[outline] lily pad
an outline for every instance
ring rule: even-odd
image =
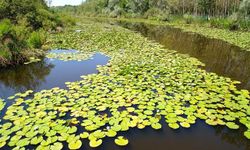
[[[124,138],[126,137],[120,136],[115,139],[115,143],[120,146],[124,146],[128,145],[129,142],[128,139]]]

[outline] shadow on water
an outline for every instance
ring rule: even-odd
[[[241,81],[242,84],[238,85],[239,88],[246,89],[250,90],[250,62],[249,60],[250,56],[250,52],[243,50],[238,47],[221,40],[207,38],[201,35],[193,33],[188,32],[184,32],[180,29],[173,28],[168,26],[155,25],[151,25],[143,23],[137,23],[119,22],[118,24],[124,27],[141,33],[142,35],[163,45],[168,49],[172,49],[184,54],[190,54],[188,55],[198,58],[202,62],[206,64],[205,68],[207,71],[216,73],[223,76],[230,77],[231,79]]]
[[[67,61],[67,62],[60,60],[53,59],[49,59],[45,58],[44,60],[40,62],[27,65],[24,65],[13,68],[1,69],[0,72],[0,97],[6,99],[6,98],[19,92],[24,92],[30,89],[37,92],[44,89],[49,89],[55,87],[66,88],[65,82],[71,82],[76,81],[81,79],[80,76],[89,74],[98,73],[97,69],[97,65],[103,65],[108,64],[109,58],[97,52],[92,58],[84,61]]]

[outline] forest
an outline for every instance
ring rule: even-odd
[[[72,12],[76,14],[81,14],[89,16],[102,16],[115,17],[138,18],[143,18],[157,20],[168,21],[173,22],[182,20],[188,23],[196,23],[203,24],[209,22],[212,26],[222,28],[227,28],[240,29],[248,30],[250,25],[249,21],[250,15],[250,0],[86,0],[81,6],[77,7],[68,6],[64,7],[65,12]],[[59,9],[62,11],[63,9]]]

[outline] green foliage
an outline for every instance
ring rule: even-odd
[[[184,18],[186,24],[190,24],[193,23],[194,19],[194,17],[192,15],[186,14],[182,17]]]
[[[66,19],[62,20],[61,17],[50,11],[46,4],[44,0],[21,0],[23,1],[17,0],[0,0],[0,20],[2,20],[0,23],[0,50],[1,48],[0,55],[0,62],[2,66],[3,62],[9,62],[9,64],[15,62],[21,62],[26,60],[31,57],[35,54],[32,49],[37,49],[42,47],[42,45],[45,41],[45,33],[41,32],[41,30],[50,31],[56,31],[57,27],[61,27],[65,24],[72,25],[75,21],[71,19]]]
[[[240,9],[240,13],[242,16],[241,17],[245,18],[250,19],[250,1],[248,0],[244,0],[241,2]]]
[[[43,32],[34,32],[36,31],[32,32],[30,36],[27,41],[29,46],[32,48],[41,48],[43,44],[45,41],[45,37]]]
[[[232,25],[234,21],[227,19],[213,18],[210,20],[210,23],[212,27],[221,28],[229,29],[231,25]]]
[[[165,12],[161,10],[158,8],[150,8],[144,15],[144,17],[148,19],[158,20],[165,21],[170,19],[168,19],[169,17],[169,13],[167,12]]]
[[[10,20],[9,19],[5,19],[1,21],[0,24],[0,37],[2,38],[8,34],[10,34],[12,26]]]
[[[234,30],[242,29],[243,30],[248,30],[249,28],[248,24],[250,17],[250,0],[237,1],[239,0],[233,0],[229,2],[226,0],[198,0],[194,1],[184,0],[127,0],[87,0],[76,10],[77,14],[83,14],[89,16],[97,16],[120,17],[125,17],[129,18],[134,17],[145,18],[155,20],[169,21],[172,20],[175,22],[179,21],[182,23],[190,24],[192,23],[199,24],[204,26],[209,25],[213,27]],[[173,16],[183,16],[178,20],[173,20]]]
[[[0,48],[2,52],[1,53],[2,57],[6,58],[10,58],[11,56],[12,55],[8,52],[14,52],[12,53],[18,52],[19,48],[21,45],[18,41],[15,30],[9,19],[5,19],[0,22]]]

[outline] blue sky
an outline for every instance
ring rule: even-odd
[[[83,0],[52,0],[52,6],[57,6],[72,5],[77,5],[81,4]]]

